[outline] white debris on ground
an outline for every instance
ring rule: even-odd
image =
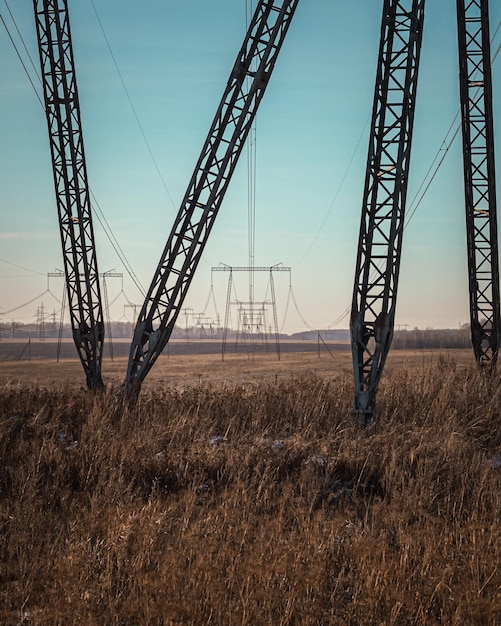
[[[334,458],[332,457],[327,457],[323,455],[311,455],[307,460],[306,462],[321,466],[325,466],[330,462],[334,460]]]
[[[228,439],[226,437],[218,435],[217,435],[209,437],[208,442],[210,446],[217,446],[222,444],[226,444],[228,443]]]
[[[497,469],[501,468],[501,456],[497,455],[499,456],[494,456],[493,458],[486,460],[489,464],[491,469]]]
[[[59,442],[66,448],[64,449],[69,449],[77,447],[80,443],[76,440],[73,440],[69,439],[63,431],[60,431],[58,435]]]

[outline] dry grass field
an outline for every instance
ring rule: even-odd
[[[319,355],[315,343],[303,342],[299,352],[297,343],[281,342],[280,360],[271,345],[268,352],[241,352],[228,351],[222,360],[220,342],[203,342],[188,344],[175,341],[170,354],[163,354],[158,360],[145,382],[144,389],[151,390],[173,385],[189,385],[229,381],[278,380],[293,375],[314,373],[320,376],[335,377],[352,373],[352,357],[349,343],[328,344],[328,350],[323,345]],[[52,342],[33,342],[33,357],[29,362],[25,353],[22,360],[16,360],[26,344],[2,340],[0,344],[0,383],[40,385],[45,386],[64,384],[75,389],[85,385],[85,379],[80,361],[74,357],[75,351],[73,344],[70,340],[63,343],[63,359],[56,363],[56,344]],[[444,358],[453,360],[460,367],[472,366],[473,362],[472,350],[452,349],[448,351],[428,350],[394,350],[390,352],[385,372],[404,367],[423,367]],[[115,356],[113,361],[106,350],[103,363],[103,378],[106,384],[119,385],[124,381],[130,341],[115,341],[114,348]]]
[[[83,374],[78,361],[0,361],[0,624],[11,625],[288,625],[501,625],[501,379],[484,380],[472,365],[471,352],[392,352],[378,396],[376,422],[366,431],[350,419],[352,384],[350,352],[341,350],[332,356],[286,352],[278,362],[275,355],[230,355],[174,356],[160,358],[135,406],[123,406],[116,398],[126,365],[124,357],[103,364],[108,390],[95,398],[83,389]]]

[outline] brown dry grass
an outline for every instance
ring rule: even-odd
[[[143,385],[147,391],[174,385],[191,385],[229,381],[260,381],[285,379],[293,375],[313,373],[323,377],[336,377],[342,374],[352,375],[352,361],[350,345],[340,345],[330,356],[324,349],[319,357],[313,348],[311,352],[289,352],[283,344],[280,361],[272,350],[270,353],[226,354],[224,362],[216,345],[212,354],[203,354],[160,356]],[[0,360],[0,384],[61,385],[77,389],[86,384],[80,361],[74,358],[61,360],[58,364],[54,359],[35,359],[31,361]],[[451,358],[459,366],[471,366],[473,362],[472,350],[452,349],[444,353],[437,350],[392,350],[389,355],[385,372],[404,367],[415,368],[433,364],[441,358]],[[107,384],[118,385],[123,382],[127,366],[127,358],[117,357],[112,361],[106,356],[103,363],[103,377]]]
[[[377,424],[365,431],[349,420],[352,386],[350,371],[329,375],[326,357],[314,373],[311,362],[300,374],[291,374],[292,366],[278,372],[264,366],[231,377],[213,364],[178,377],[176,385],[152,383],[132,409],[119,407],[113,387],[97,398],[60,382],[28,384],[10,379],[0,390],[0,616],[1,624],[248,625],[372,624],[376,625],[499,624],[501,612],[501,475],[500,380],[484,381],[474,369],[436,356],[416,363],[390,366],[379,392]],[[172,362],[159,377],[174,379]]]

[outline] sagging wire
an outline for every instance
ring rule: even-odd
[[[134,284],[141,294],[145,296],[145,291],[116,238],[113,231],[106,218],[92,189],[89,186],[89,191],[92,197],[94,205],[97,209],[96,214],[96,218],[101,226],[113,249],[124,266]],[[26,65],[7,25],[2,15],[0,13],[0,19],[11,42],[25,73],[42,108],[45,114],[45,106]],[[13,22],[16,30],[22,42],[27,55],[30,60],[34,73],[42,86],[42,80],[39,71],[37,70],[18,27],[17,23],[6,0],[3,0],[5,4]]]
[[[404,230],[407,228],[424,198],[444,161],[446,156],[458,135],[461,127],[457,121],[460,114],[460,110],[458,110],[455,115],[436,154],[429,167],[422,181],[409,205],[410,212],[404,223]],[[351,305],[345,309],[345,311],[327,328],[331,328],[345,319],[350,313],[351,309]],[[493,66],[501,50],[501,44],[500,42],[491,58],[491,67]],[[491,38],[491,45],[493,45],[496,37],[501,28],[501,20]],[[378,267],[381,270],[383,262],[379,262]],[[372,279],[376,276],[375,270],[372,272]],[[454,132],[449,140],[450,134],[454,128]]]
[[[136,109],[133,103],[122,74],[119,67],[103,25],[95,5],[94,0],[89,0],[93,9],[99,26],[118,75],[125,93],[135,119],[146,146],[160,180],[165,191],[173,208],[176,209],[175,205],[152,149],[140,120]]]

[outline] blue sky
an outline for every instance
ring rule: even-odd
[[[245,0],[190,1],[146,0],[139,4],[130,0],[93,0],[146,137],[168,189],[168,195],[152,161],[96,17],[91,0],[69,1],[90,187],[141,283],[147,289],[183,196],[245,32]],[[292,267],[292,288],[304,320],[313,328],[348,327],[348,317],[341,318],[351,301],[380,25],[382,0],[303,0],[299,6],[257,117],[257,171],[255,264],[267,266],[281,262]],[[5,320],[33,321],[40,302],[50,311],[60,306],[47,290],[47,273],[62,265],[45,116],[5,31],[0,24],[0,71],[3,82],[0,98],[0,120],[2,189],[0,219],[0,308]],[[405,232],[396,323],[413,327],[454,327],[468,321],[465,237],[460,140],[456,141]],[[455,0],[428,0],[417,106],[409,194],[411,202],[452,121],[459,106]],[[247,167],[243,153],[184,306],[202,312],[210,292],[212,265],[248,265]],[[142,298],[95,220],[99,269],[124,271],[124,293],[131,302],[142,303]],[[34,60],[38,63],[32,3],[12,0],[8,3]],[[118,279],[108,280],[113,319],[132,318]],[[501,150],[501,53],[493,69],[497,155]],[[282,327],[289,286],[286,273],[275,275],[279,323]],[[214,274],[214,289],[219,315],[224,316],[227,275]],[[305,328],[291,303],[283,330],[292,332]],[[491,30],[493,35],[501,19],[501,2],[491,2]],[[256,280],[255,300],[269,299],[265,275]],[[235,298],[246,300],[246,280],[241,275]],[[15,32],[4,1],[0,3],[0,11],[14,36]],[[50,291],[60,299],[62,282],[51,278]],[[34,298],[35,302],[14,312],[8,311]],[[501,42],[501,29],[496,36],[493,53]],[[206,315],[217,316],[211,302]]]

